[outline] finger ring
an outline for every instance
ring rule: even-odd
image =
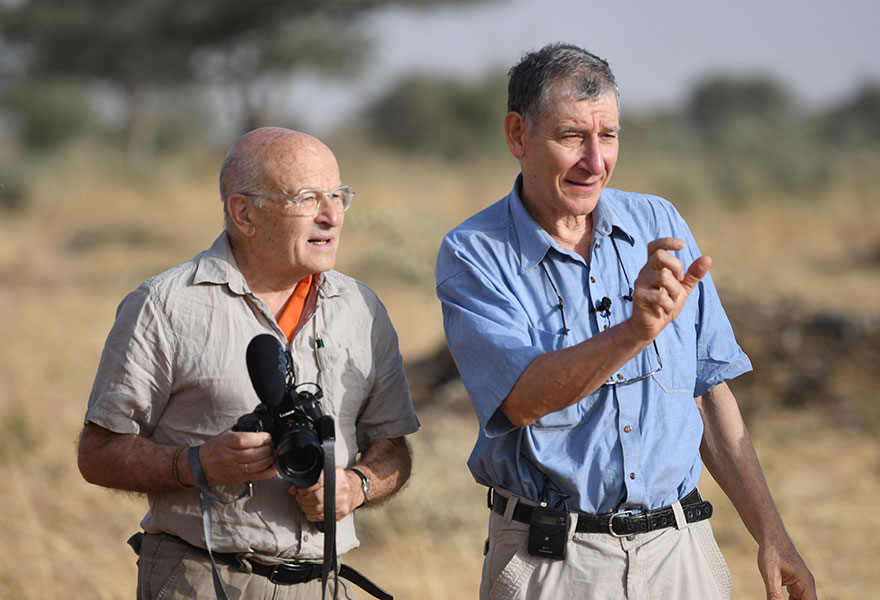
[[[244,468],[245,472],[249,474],[249,467],[248,463],[244,463]]]

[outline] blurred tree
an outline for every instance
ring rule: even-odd
[[[4,108],[13,115],[13,126],[19,131],[19,136],[27,146],[38,150],[52,147],[73,137],[82,132],[88,124],[89,112],[82,85],[69,80],[59,79],[48,80],[38,84],[32,80],[24,79],[6,87],[0,100]]]
[[[120,95],[127,114],[125,129],[130,140],[144,138],[137,129],[152,126],[145,106],[158,90],[209,82],[235,97],[240,116],[240,130],[255,126],[268,102],[266,82],[304,67],[332,73],[347,73],[364,59],[369,40],[360,21],[365,14],[389,6],[425,7],[443,4],[472,4],[488,0],[274,0],[189,0],[183,3],[172,0],[0,0],[0,54],[18,57],[12,74],[40,81],[61,76],[99,84]]]
[[[733,202],[762,198],[775,193],[812,195],[829,181],[830,173],[828,165],[809,118],[784,87],[776,80],[760,75],[739,78],[721,75],[712,78],[696,86],[684,110],[683,118],[695,136],[700,159],[713,180],[717,195],[726,201]]]
[[[797,110],[788,92],[776,81],[766,76],[754,76],[739,78],[721,75],[710,78],[696,86],[685,108],[685,113],[701,138],[720,141],[736,134],[737,130],[748,124],[775,127],[786,126],[797,118]]]
[[[414,76],[402,80],[385,95],[366,108],[362,116],[369,133],[392,149],[404,153],[422,152],[437,154],[454,160],[463,156],[505,149],[501,124],[506,111],[506,97],[507,85],[505,76],[493,78],[483,82],[468,84],[451,80]]]
[[[822,116],[822,130],[825,137],[840,144],[858,147],[872,147],[877,148],[880,143],[880,83],[875,82],[866,84],[854,94],[852,98],[845,101]]]

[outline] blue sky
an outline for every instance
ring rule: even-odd
[[[648,109],[676,104],[703,77],[719,71],[734,74],[766,73],[778,78],[799,98],[810,105],[824,105],[845,97],[866,80],[880,81],[880,44],[876,30],[880,24],[880,3],[876,0],[745,0],[722,2],[688,0],[596,2],[584,0],[506,0],[468,8],[459,7],[426,11],[391,9],[371,16],[365,25],[377,41],[375,53],[358,79],[345,83],[299,76],[291,96],[292,105],[318,129],[326,128],[390,86],[399,77],[410,72],[430,72],[470,79],[505,71],[525,51],[555,40],[577,43],[610,61],[620,85],[624,109]],[[321,88],[324,102],[313,103],[315,86]],[[305,108],[304,96],[312,99]]]

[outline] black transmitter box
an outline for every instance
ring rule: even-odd
[[[529,528],[528,549],[529,554],[541,557],[559,559],[565,559],[566,545],[570,520],[570,514],[565,510],[539,506],[533,507]]]

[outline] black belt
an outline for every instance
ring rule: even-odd
[[[577,519],[576,531],[580,533],[608,533],[618,538],[674,526],[676,522],[674,512],[671,505],[656,509],[642,512],[634,512],[630,510],[595,515],[577,512],[571,515]],[[691,523],[708,519],[712,514],[712,505],[707,501],[703,501],[698,491],[695,489],[680,501],[686,522]],[[494,512],[504,515],[509,499],[490,488],[489,506]],[[515,521],[530,523],[533,507],[522,503],[516,503],[512,517]]]
[[[274,584],[291,585],[305,583],[322,577],[322,563],[286,563],[274,565],[268,565],[248,560],[252,573],[268,578]],[[345,564],[341,564],[338,571],[339,576],[358,586],[368,593],[381,600],[393,600],[392,596],[355,569]],[[244,568],[243,563],[235,553],[226,553],[212,552],[215,561],[235,568]],[[208,557],[208,551],[193,545],[178,537],[168,534],[162,534],[203,554]],[[128,542],[134,546],[131,540]]]

